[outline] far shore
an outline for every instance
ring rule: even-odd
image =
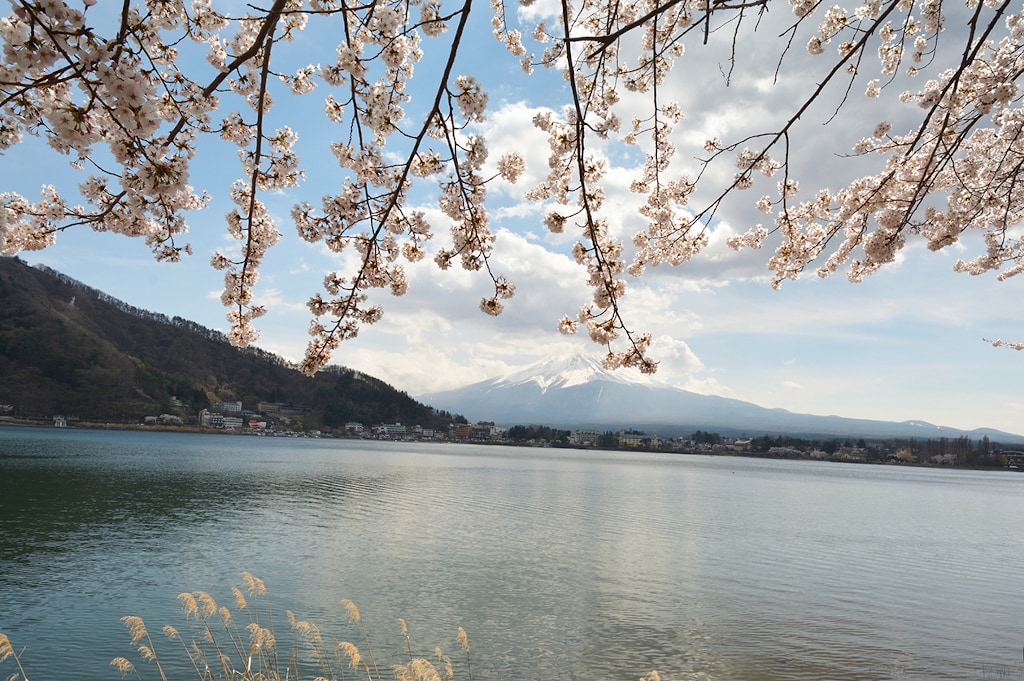
[[[680,449],[626,448],[613,448],[552,442],[487,441],[466,439],[456,440],[449,439],[431,440],[366,438],[358,435],[316,431],[312,433],[293,432],[285,433],[264,433],[245,430],[233,430],[192,425],[152,424],[105,422],[73,419],[67,426],[55,426],[52,419],[28,419],[0,415],[0,426],[40,428],[58,430],[78,429],[89,430],[121,430],[125,431],[184,433],[255,437],[279,437],[336,439],[368,441],[440,443],[462,445],[489,445],[559,449],[571,449],[581,451],[618,451],[628,453],[656,453],[760,459],[767,458],[794,460],[817,460],[826,463],[839,463],[932,468],[950,468],[959,470],[1006,471],[1024,472],[1024,467],[1012,465],[992,466],[962,465],[915,460],[903,460],[892,457],[875,460],[844,458],[817,458],[800,451],[801,456],[779,456],[751,451],[702,448]],[[1024,458],[1024,453],[1009,452],[1015,456],[1019,454]]]

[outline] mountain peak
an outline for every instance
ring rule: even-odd
[[[537,424],[560,428],[595,428],[600,429],[639,428],[660,435],[684,435],[699,429],[734,435],[784,434],[812,438],[853,437],[877,438],[926,436],[931,437],[960,437],[964,431],[913,421],[904,423],[793,413],[783,409],[772,409],[736,399],[693,393],[656,380],[633,369],[606,370],[598,357],[577,354],[549,358],[499,377],[451,390],[419,396],[420,400],[437,408],[464,414],[469,418],[495,421],[505,425]],[[985,429],[971,431],[970,437],[988,436],[996,441],[1008,443],[1021,441],[1021,436]]]
[[[493,385],[523,385],[533,383],[537,385],[543,394],[552,388],[564,388],[598,382],[610,382],[631,385],[651,385],[651,380],[631,369],[608,370],[604,368],[600,360],[593,356],[580,353],[555,357],[549,357],[522,368],[517,369],[493,380]]]

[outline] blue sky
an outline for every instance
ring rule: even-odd
[[[624,303],[631,326],[654,335],[654,358],[662,363],[656,378],[679,387],[807,413],[890,420],[918,419],[965,429],[986,426],[1024,434],[1024,354],[991,347],[982,338],[1024,339],[1017,303],[1024,280],[953,274],[952,262],[978,253],[977,242],[933,253],[913,241],[892,266],[858,284],[812,276],[771,290],[764,265],[772,250],[733,252],[724,245],[725,238],[765,219],[749,206],[761,194],[756,188],[723,206],[705,254],[678,268],[655,268],[631,284]],[[534,111],[563,104],[565,89],[553,73],[528,77],[491,37],[482,4],[459,73],[475,72],[490,95],[490,120],[482,127],[496,160],[502,151],[518,150],[528,158],[528,175],[516,187],[492,187],[496,270],[514,279],[518,291],[499,318],[483,316],[476,305],[491,289],[486,277],[455,270],[440,273],[429,259],[407,267],[411,290],[401,298],[375,294],[385,311],[384,319],[341,346],[333,361],[373,374],[414,395],[456,387],[497,375],[553,354],[602,351],[584,338],[559,335],[556,321],[590,299],[582,274],[568,254],[576,234],[551,235],[543,228],[543,208],[525,202],[521,194],[546,173],[546,141],[529,123]],[[133,305],[223,330],[227,326],[219,299],[222,277],[207,264],[215,249],[230,247],[222,219],[229,206],[224,196],[239,168],[233,150],[219,143],[204,145],[192,182],[215,197],[210,209],[190,219],[194,256],[178,264],[155,264],[143,242],[109,234],[65,233],[46,251],[20,254],[29,263],[43,263]],[[305,301],[319,290],[325,272],[346,267],[348,260],[298,239],[287,215],[296,201],[317,201],[340,184],[326,141],[342,137],[322,119],[322,90],[299,99],[278,95],[275,125],[290,123],[301,135],[298,150],[309,179],[301,187],[265,197],[282,233],[281,243],[268,253],[257,292],[270,311],[259,323],[262,334],[257,346],[298,361],[308,340]],[[669,82],[688,117],[678,127],[679,167],[685,169],[706,137],[738,138],[756,129],[769,129],[781,110],[815,86],[814,62],[799,50],[789,56],[776,83],[771,24],[763,32],[770,50],[742,54],[729,89],[721,87],[722,53],[690,45]],[[897,128],[905,111],[891,99],[868,103],[855,95],[843,115],[825,125],[832,110],[823,105],[804,117],[792,156],[809,196],[818,181],[834,188],[864,170],[839,157],[880,120],[892,120]],[[16,191],[34,199],[42,182],[71,187],[81,177],[41,143],[33,141],[7,154],[0,164],[0,192]],[[637,159],[609,146],[608,213],[615,232],[625,240],[641,225],[627,183]],[[333,58],[333,46],[311,32],[296,59],[325,62]],[[447,235],[430,185],[415,195],[435,221],[436,247],[445,244]],[[788,8],[780,6],[775,21],[788,22]]]

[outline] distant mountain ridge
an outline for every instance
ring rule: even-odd
[[[549,388],[563,389],[596,381],[633,385],[649,385],[658,383],[650,379],[639,378],[633,373],[626,371],[609,371],[594,357],[581,354],[577,354],[562,358],[548,358],[516,370],[494,379],[490,379],[490,383],[501,386],[535,384],[545,393]]]
[[[212,401],[243,401],[243,408],[254,410],[259,402],[285,403],[299,407],[297,419],[309,427],[343,427],[348,420],[369,424],[387,422],[446,429],[450,422],[462,418],[437,412],[377,378],[335,365],[310,378],[282,358],[257,348],[241,349],[231,346],[223,334],[179,317],[172,318],[137,308],[46,267],[32,267],[17,258],[0,257],[0,413],[47,419],[56,414],[114,422],[134,422],[144,416],[168,413],[191,419]]]
[[[594,428],[604,430],[635,428],[663,436],[685,435],[698,430],[712,430],[725,435],[789,435],[811,437],[893,438],[898,437],[934,438],[967,436],[978,439],[985,437],[1005,443],[1024,442],[1024,436],[986,428],[965,431],[920,421],[893,422],[795,413],[783,409],[763,407],[739,400],[690,392],[628,370],[607,371],[595,357],[574,355],[566,358],[547,359],[504,375],[452,390],[423,394],[418,398],[439,408],[458,411],[472,420],[493,420],[503,425],[538,424],[561,428]]]

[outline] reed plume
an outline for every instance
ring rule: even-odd
[[[368,656],[373,667],[373,673],[376,678],[380,680],[380,675],[371,645],[370,644],[365,626],[361,619],[359,611],[354,602],[348,599],[344,599],[340,602],[345,608],[350,619],[359,624],[361,629]],[[369,677],[369,668],[367,672]]]
[[[213,596],[202,590],[177,595],[186,619],[196,621],[192,640],[186,641],[174,628],[166,628],[165,632],[171,640],[179,640],[200,681],[212,681],[218,678],[227,680],[272,681],[291,678],[287,669],[283,674],[278,665],[277,644],[272,625],[272,615],[268,602],[259,607],[256,599],[267,594],[264,581],[244,571],[241,575],[250,599],[237,587],[232,588],[235,606],[246,614],[249,621],[242,629],[237,625],[230,609],[225,606],[219,606]],[[265,615],[268,626],[264,627],[260,620]],[[211,669],[210,663],[219,669],[216,673]],[[289,613],[291,622],[295,618]]]
[[[324,648],[324,642],[319,628],[314,624],[310,622],[297,620],[292,612],[288,611],[288,617],[293,629],[298,633],[300,637],[306,641],[316,662],[320,665],[322,673],[322,678],[327,679],[332,677],[332,671],[330,667],[330,659],[326,654]]]
[[[20,672],[20,678],[24,681],[29,681],[22,666],[19,656],[14,650],[9,638],[4,634],[0,632],[0,664],[9,658],[13,658]],[[8,677],[8,681],[16,681],[18,678],[18,673]]]
[[[121,674],[123,678],[130,674],[134,673],[137,678],[140,678],[135,667],[130,661],[123,657],[116,657],[111,661],[110,665],[116,667]]]
[[[148,632],[141,617],[133,616],[125,616],[120,619],[129,628],[130,642],[133,646],[144,637],[148,637]]]
[[[201,591],[196,591],[194,594],[199,603],[203,617],[213,617],[217,613],[218,609],[216,602],[208,593]]]
[[[369,667],[363,659],[357,647],[349,641],[338,644],[338,649],[349,658],[349,666],[357,670],[361,667],[366,674],[368,681],[374,681]],[[380,681],[380,677],[378,673],[375,681]]]
[[[259,617],[258,596],[267,596],[267,590],[262,579],[256,577],[249,572],[243,571],[241,575],[247,592],[253,600],[253,605],[251,609],[245,606],[246,611],[250,613],[250,622],[259,624]],[[272,664],[275,673],[279,678],[280,674],[276,647],[269,648],[273,660],[266,659],[262,650],[266,649],[261,646],[261,657],[268,665]],[[265,608],[269,630],[273,630],[273,619],[272,610],[268,603]],[[244,604],[245,598],[236,590],[236,603],[240,599]]]
[[[355,622],[361,623],[361,617],[358,608],[352,600],[344,599],[340,602],[345,608],[349,618]]]
[[[13,648],[8,637],[0,632],[0,662],[2,662],[14,655]]]
[[[246,610],[248,606],[247,602],[244,595],[241,590],[236,587],[231,587],[234,595],[236,606],[239,610]]]
[[[135,645],[143,660],[154,663],[162,681],[167,681],[167,677],[156,653],[154,645],[142,618],[137,616],[126,616],[121,618],[121,622],[125,624],[129,631],[131,645]],[[140,642],[145,638],[145,643]]]
[[[454,672],[451,660],[449,656],[445,655],[440,647],[435,647],[435,656],[437,659],[439,664],[443,666],[445,673],[445,678],[450,680],[454,678]]]
[[[243,571],[241,574],[245,583],[247,591],[253,596],[266,595],[267,593],[263,580],[255,577],[249,573]]]
[[[441,681],[441,677],[436,668],[430,661],[423,658],[415,658],[405,665],[394,665],[393,670],[396,681]]]
[[[293,634],[290,638],[287,662],[282,670],[278,665],[278,647],[268,603],[259,607],[256,597],[268,595],[263,581],[247,573],[242,573],[251,601],[237,588],[233,589],[236,605],[246,613],[250,623],[242,630],[227,607],[219,607],[213,597],[206,592],[198,591],[178,595],[186,621],[190,621],[191,633],[168,625],[161,628],[167,639],[179,642],[199,681],[296,681],[304,675],[309,676],[304,661],[300,667],[300,649],[307,647],[311,662],[320,666],[315,681],[345,681],[345,664],[370,681],[382,681],[364,623],[355,604],[347,599],[341,601],[349,618],[360,626],[366,659],[354,643],[327,639],[316,624],[297,619],[291,611],[286,612]],[[407,620],[398,618],[403,641],[400,656],[408,658],[406,662],[391,667],[395,681],[454,681],[456,675],[451,658],[439,647],[434,649],[435,661],[414,655]],[[160,681],[169,681],[145,623],[141,617],[127,616],[120,619],[128,630],[130,642],[144,661],[153,663],[158,671]],[[6,635],[0,633],[0,664],[12,658],[19,669],[5,681],[28,681],[17,653]],[[466,656],[466,681],[473,681],[468,633],[459,625],[456,640]],[[132,675],[142,681],[138,668],[125,657],[116,657],[110,663],[125,677]],[[651,671],[638,681],[660,681],[657,671]],[[259,620],[262,611],[269,626],[263,627]],[[222,627],[214,628],[218,619]]]
[[[467,672],[469,681],[472,681],[472,673],[471,662],[469,652],[469,647],[468,636],[465,630],[461,625],[458,628],[457,642],[461,645],[466,656]]]
[[[268,650],[273,649],[276,645],[276,640],[273,631],[262,627],[258,624],[254,622],[249,624],[247,628],[249,632],[252,643],[259,646],[261,650]]]
[[[179,641],[183,646],[185,653],[198,676],[202,678],[199,662],[202,661],[205,669],[205,658],[194,642],[191,648],[187,645],[176,628],[170,625],[165,625],[162,630],[165,636],[172,641]],[[110,663],[116,666],[118,661],[124,658],[116,658]]]
[[[187,618],[190,617],[198,617],[199,610],[197,602],[193,594],[185,592],[178,595],[178,600],[182,603],[182,608]]]
[[[226,607],[219,607],[213,597],[204,591],[194,591],[196,592],[179,594],[179,598],[181,602],[187,618],[192,617],[201,622],[203,637],[213,647],[213,652],[220,664],[223,673],[226,679],[232,667],[230,659],[222,649],[211,623],[211,618],[218,617],[237,656],[240,664],[243,657],[241,647],[231,629],[231,613]],[[198,666],[194,659],[193,665]]]
[[[361,661],[361,655],[359,652],[358,647],[350,642],[344,641],[337,645],[342,654],[348,657],[350,667],[355,669],[359,668]]]

